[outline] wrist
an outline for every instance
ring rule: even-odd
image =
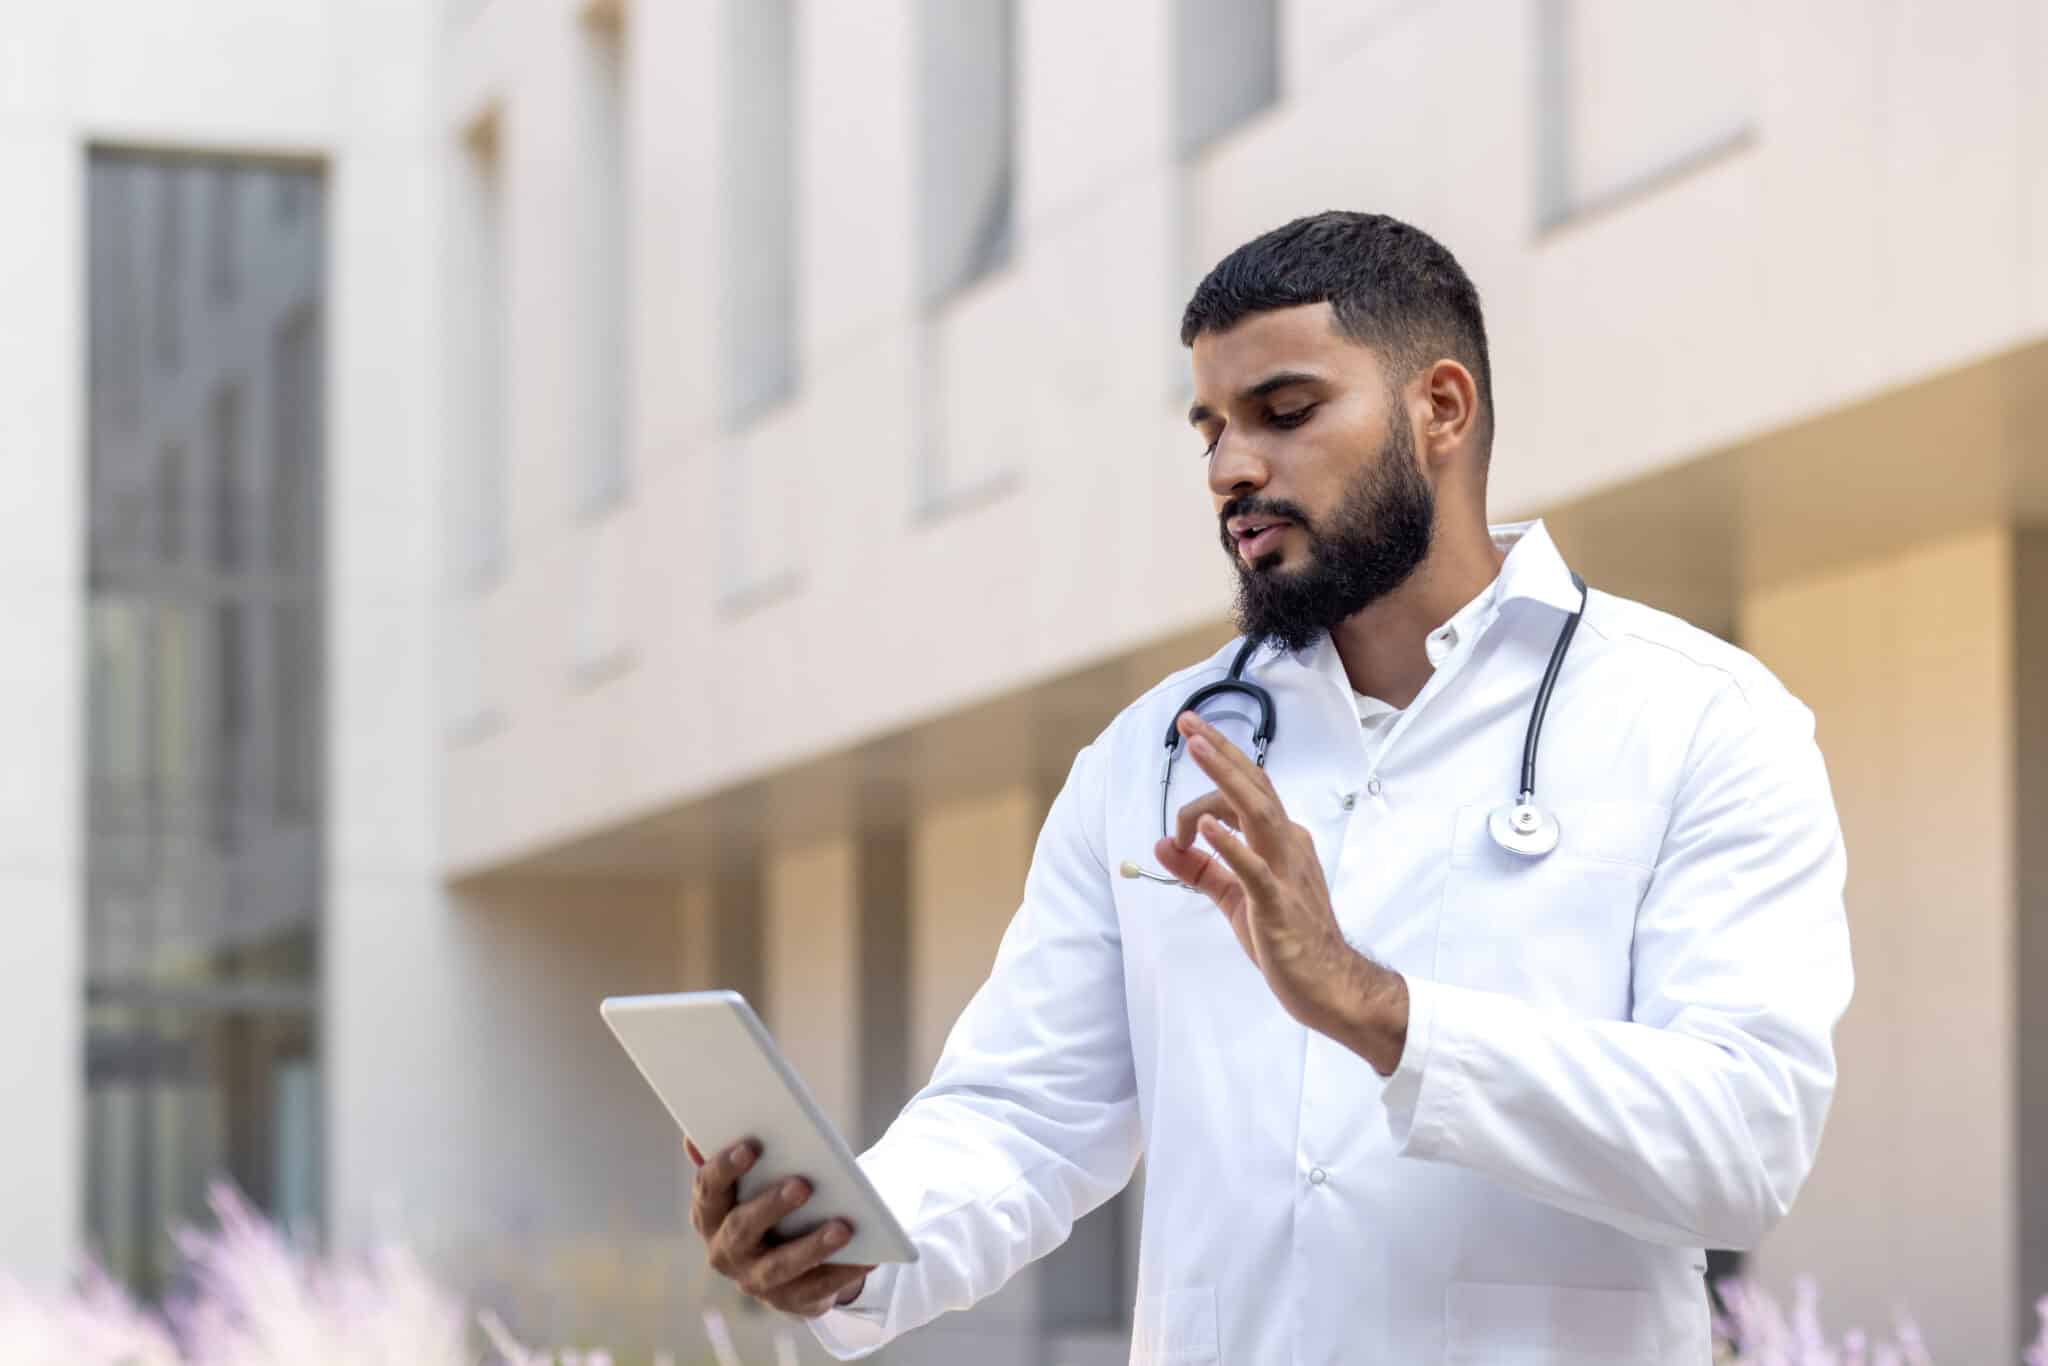
[[[1391,1075],[1398,1066],[1406,1041],[1408,1013],[1408,990],[1404,977],[1353,950],[1345,969],[1338,977],[1338,992],[1328,1011],[1330,1025],[1322,1030],[1367,1060],[1381,1076]]]

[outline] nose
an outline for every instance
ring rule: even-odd
[[[1263,488],[1268,481],[1269,468],[1252,441],[1235,439],[1227,428],[1219,438],[1208,465],[1207,476],[1212,493],[1219,498],[1234,497]]]

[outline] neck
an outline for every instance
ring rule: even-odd
[[[1440,522],[1429,555],[1398,589],[1331,628],[1331,638],[1353,689],[1402,709],[1412,703],[1434,671],[1425,649],[1427,638],[1496,579],[1506,555],[1494,544],[1482,519],[1455,528]]]

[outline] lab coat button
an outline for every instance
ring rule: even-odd
[[[1317,1167],[1312,1170],[1309,1178],[1312,1185],[1321,1186],[1326,1180],[1326,1173],[1323,1168]]]
[[[1367,790],[1371,795],[1376,797],[1382,794],[1382,783],[1376,776],[1368,780]]]
[[[1348,811],[1354,809],[1356,802],[1356,793],[1352,793],[1346,792],[1342,798],[1342,808]]]

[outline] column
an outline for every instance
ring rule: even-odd
[[[801,845],[771,849],[767,855],[763,897],[762,974],[765,1016],[778,1043],[835,1126],[853,1142],[859,1113],[860,1050],[858,958],[859,915],[858,844],[852,835],[834,835]]]
[[[1807,1272],[1819,1278],[1828,1323],[1888,1329],[1895,1304],[1912,1308],[1937,1359],[2006,1361],[2018,1358],[2016,1071],[2017,1064],[2015,779],[2015,536],[1993,527],[1754,594],[1741,606],[1740,637],[1814,712],[1849,850],[1849,905],[1857,994],[1836,1036],[1840,1079],[1819,1162],[1794,1212],[1754,1259],[1755,1274],[1781,1290]]]

